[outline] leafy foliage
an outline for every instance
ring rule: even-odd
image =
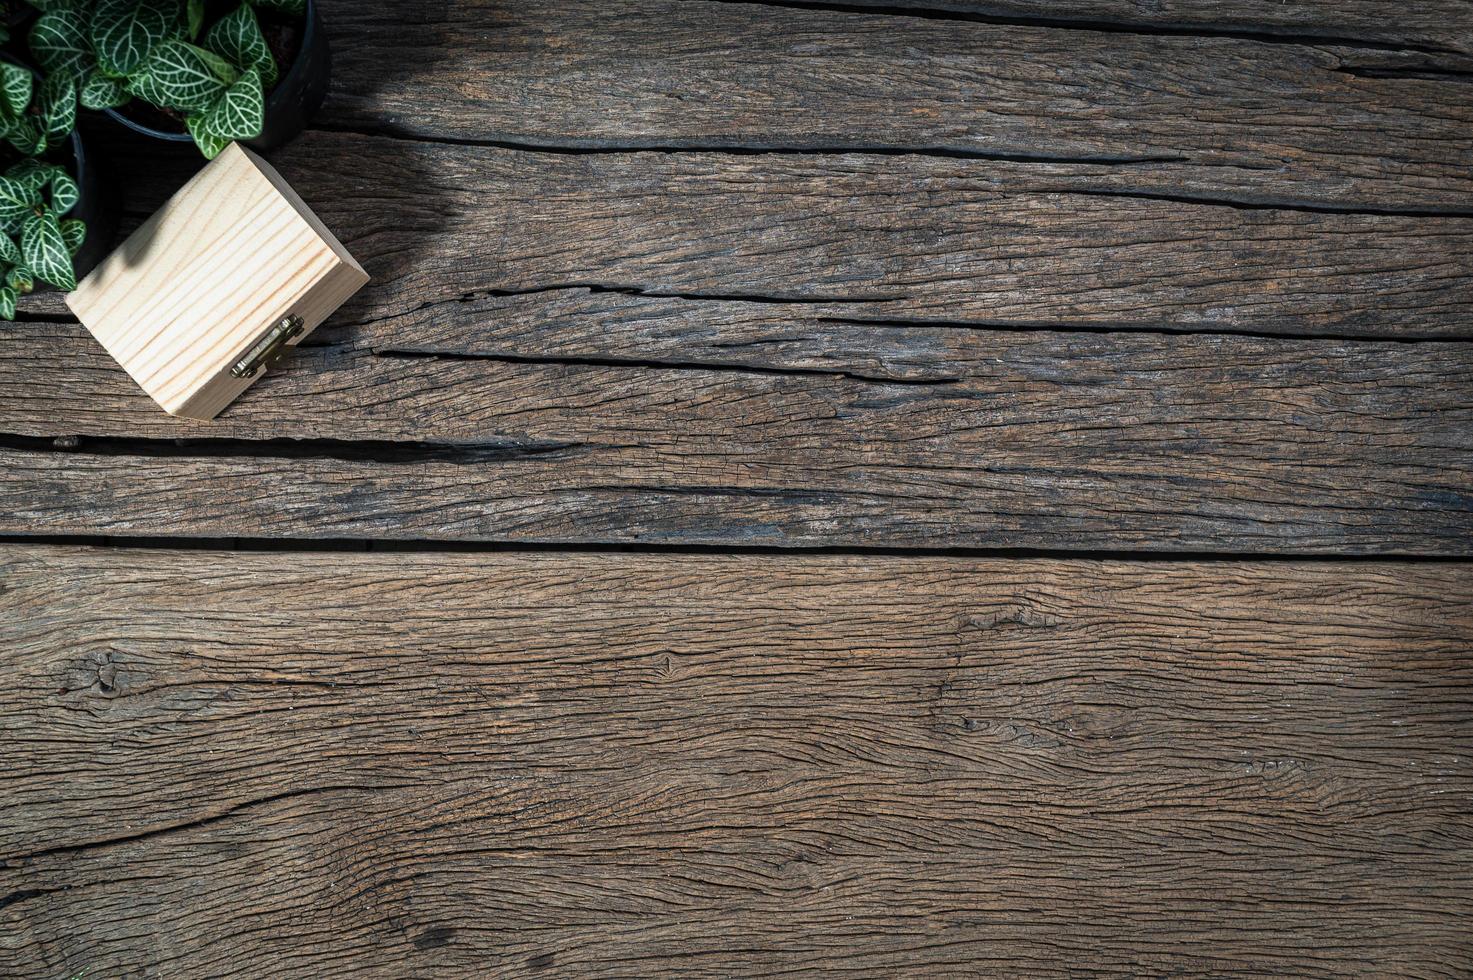
[[[76,287],[72,258],[85,240],[86,228],[83,222],[63,217],[78,203],[80,191],[75,181],[64,167],[29,158],[12,165],[0,178],[0,318],[12,319],[18,297],[33,290],[36,281],[46,282],[67,291]]]
[[[256,8],[280,14],[303,16],[308,0],[244,0],[211,22],[208,18],[215,8],[204,0],[27,0],[39,13],[28,32],[29,49],[42,74],[0,58],[0,186],[0,319],[12,319],[18,298],[44,282],[68,291],[77,285],[73,260],[88,235],[84,222],[66,216],[80,201],[80,189],[58,152],[74,131],[79,109],[115,109],[136,98],[177,116],[206,157],[213,158],[233,141],[257,137],[264,126],[265,98],[281,73],[262,32]],[[0,44],[11,40],[0,24]]]
[[[206,157],[213,157],[232,140],[255,138],[264,126],[265,96],[281,74],[262,32],[255,7],[298,16],[305,12],[306,0],[245,0],[205,29],[206,6],[203,0],[30,0],[45,11],[30,31],[31,49],[48,74],[70,78],[74,83],[72,99],[88,109],[116,108],[134,97],[178,115]]]
[[[178,5],[168,0],[97,0],[92,12],[90,36],[100,71],[109,77],[118,78],[126,77],[138,71],[149,57],[151,50],[169,36],[178,23]]]

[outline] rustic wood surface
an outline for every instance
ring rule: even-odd
[[[373,276],[373,281],[285,372],[266,378],[209,428],[165,418],[68,325],[47,321],[12,327],[21,341],[0,353],[3,420],[0,532],[794,544],[853,544],[1466,554],[1471,543],[1468,306],[1473,303],[1473,218],[1271,212],[1057,192],[1095,179],[1055,167],[864,156],[753,158],[710,154],[569,155],[427,144],[327,132],[304,137],[277,162]]]
[[[336,20],[342,39],[334,125],[413,137],[585,148],[883,149],[907,154],[1113,163],[1136,190],[1242,201],[1473,212],[1473,101],[1467,98],[1470,56],[1315,40],[1292,45],[1238,37],[1184,36],[921,18],[853,11],[683,0],[629,0],[601,3],[510,4],[499,0],[422,1],[410,4],[359,4]],[[1466,43],[1473,14],[1461,3],[1444,27]],[[424,99],[427,84],[447,97]]]
[[[1473,582],[1467,565],[595,555],[265,555],[30,547],[0,556],[0,645],[8,659],[0,738],[7,762],[0,822],[0,971],[7,975],[326,976],[709,975],[1080,972],[1459,976],[1468,969],[1473,898],[1473,783],[1466,761],[1473,702]]]
[[[1473,975],[1473,349],[1473,5],[1454,0],[1391,7],[1375,0],[554,0],[419,0],[391,5],[322,0],[336,54],[335,90],[317,126],[271,158],[374,281],[213,424],[164,416],[51,295],[33,295],[0,334],[0,888],[0,977],[981,975]],[[199,160],[96,127],[96,150],[114,156],[133,227],[194,172]]]
[[[22,342],[0,351],[0,375],[20,397],[0,404],[9,437],[1,447],[0,529],[41,533],[778,545],[881,545],[1466,555],[1473,542],[1473,367],[1466,344],[1329,342],[1210,335],[1008,332],[821,324],[764,304],[690,304],[575,291],[470,305],[476,322],[504,321],[509,339],[490,333],[446,357],[434,331],[405,326],[394,350],[310,349],[260,386],[273,396],[238,403],[217,424],[180,425],[137,396],[87,340],[51,341],[52,324],[26,324]],[[550,323],[588,323],[571,352],[520,328],[529,314]]]
[[[1048,26],[1076,26],[1094,30],[1198,36],[1245,36],[1260,40],[1315,43],[1330,38],[1361,45],[1401,47],[1442,55],[1473,52],[1473,36],[1465,0],[1428,0],[1391,8],[1382,0],[1066,0],[841,0],[730,0],[734,2],[763,2],[778,6],[847,9],[869,7],[908,12],[914,16],[1033,23]]]

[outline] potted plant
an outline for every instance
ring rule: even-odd
[[[29,49],[46,74],[70,80],[83,108],[102,110],[130,129],[157,139],[194,143],[210,159],[235,139],[262,150],[279,145],[300,132],[324,100],[330,73],[330,55],[313,0],[30,0],[44,11],[29,30]]]
[[[80,133],[75,130],[77,99],[69,84],[52,78],[42,78],[30,69],[9,60],[0,60],[0,213],[0,319],[13,319],[17,299],[43,283],[67,290],[75,287],[79,270],[84,273],[99,261],[110,243],[116,215],[87,156]]]
[[[13,319],[17,298],[43,283],[69,291],[110,249],[117,219],[115,204],[76,127],[78,107],[104,111],[129,128],[157,139],[194,143],[211,159],[235,139],[266,150],[299,133],[324,101],[330,74],[330,53],[312,0],[0,0],[0,42],[12,51],[22,39],[44,75],[6,55],[0,62],[0,319]]]

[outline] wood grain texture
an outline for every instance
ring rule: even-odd
[[[376,278],[320,337],[330,348],[302,352],[212,427],[163,419],[62,323],[17,324],[0,350],[0,432],[8,433],[0,524],[8,533],[97,533],[808,545],[971,546],[1466,554],[1470,537],[1470,349],[1467,344],[1359,342],[1330,333],[1461,338],[1473,292],[1473,223],[1465,219],[1258,211],[1071,193],[1108,177],[1109,169],[852,156],[811,159],[695,154],[559,155],[312,133],[277,162]],[[1161,329],[1325,333],[1324,339],[1168,334]]]
[[[914,16],[944,18],[951,15],[1002,20],[1031,20],[1042,26],[1082,25],[1101,30],[1156,32],[1207,36],[1240,34],[1312,43],[1321,38],[1428,49],[1431,54],[1473,53],[1473,17],[1465,0],[1433,0],[1391,8],[1382,0],[841,0],[728,0],[732,2],[774,3],[786,6],[851,9],[870,7]]]
[[[1207,335],[1012,333],[771,321],[784,312],[768,304],[721,303],[704,348],[673,355],[666,338],[646,332],[641,300],[575,294],[561,299],[568,313],[591,301],[608,332],[584,340],[613,363],[570,359],[536,335],[487,335],[483,347],[451,355],[430,335],[420,349],[397,353],[334,347],[303,350],[214,425],[184,424],[158,414],[84,342],[61,347],[54,324],[32,324],[33,339],[0,347],[3,429],[16,434],[0,450],[0,532],[47,533],[672,543],[802,546],[827,544],[1466,555],[1472,538],[1473,351],[1467,344],[1335,342]],[[750,344],[752,326],[762,331],[758,366],[722,364],[726,346]],[[85,411],[48,368],[63,349],[70,377],[87,378]],[[679,356],[682,361],[619,361],[631,357]]]
[[[231,976],[744,975],[815,971],[873,974],[1211,974],[1460,976],[1473,969],[1473,772],[1473,583],[1467,565],[997,561],[625,555],[236,555],[10,547],[0,553],[0,750],[8,762],[0,776],[0,972],[8,976]]]
[[[339,58],[330,124],[432,139],[511,142],[599,150],[639,147],[818,151],[878,149],[926,154],[1112,162],[1136,191],[1249,201],[1379,209],[1473,210],[1473,102],[1468,99],[1468,55],[1378,49],[1325,41],[1289,45],[1239,37],[1177,36],[893,16],[882,13],[694,0],[626,0],[604,3],[508,4],[495,0],[450,3],[324,4]],[[1445,3],[1418,14],[1465,38],[1473,28],[1473,7]],[[1401,11],[1379,18],[1386,26],[1402,22]]]
[[[429,315],[452,320],[459,302],[485,292],[534,291],[579,284],[642,293],[800,301],[821,306],[813,313],[877,319],[924,319],[992,326],[1110,327],[1398,337],[1473,337],[1466,311],[1473,306],[1473,217],[1373,215],[1257,209],[1122,196],[1121,168],[1102,165],[1029,164],[857,154],[753,157],[718,153],[633,153],[577,155],[429,144],[334,133],[313,133],[275,157],[276,165],[376,278],[337,322],[368,321],[445,304]]]

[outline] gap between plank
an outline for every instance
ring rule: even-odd
[[[1411,42],[1380,41],[1350,36],[1299,30],[1276,29],[1270,25],[1230,27],[1185,23],[1151,23],[1013,14],[960,9],[944,6],[874,5],[813,0],[712,0],[718,3],[864,15],[968,22],[998,25],[1146,36],[1217,38],[1241,40],[1269,44],[1307,46],[1334,45],[1390,52],[1404,52],[1462,57],[1467,53],[1457,48]]]
[[[258,440],[216,437],[180,438],[176,439],[113,436],[81,437],[73,435],[46,437],[0,434],[0,449],[34,453],[60,453],[96,456],[121,456],[174,459],[225,458],[330,460],[390,465],[441,462],[465,465],[514,462],[540,458],[563,459],[592,451],[613,450],[627,447],[587,443],[546,441],[516,442],[512,441],[460,442],[369,440],[281,437]]]
[[[0,547],[74,547],[78,548],[288,553],[424,553],[549,554],[559,553],[720,556],[779,556],[799,559],[826,555],[886,558],[933,558],[1033,560],[1079,560],[1168,564],[1269,562],[1276,563],[1473,565],[1473,557],[1439,556],[1400,552],[1354,553],[1326,553],[1103,549],[798,545],[792,546],[520,541],[353,538],[231,538],[179,536],[137,536],[66,534],[0,534]]]

